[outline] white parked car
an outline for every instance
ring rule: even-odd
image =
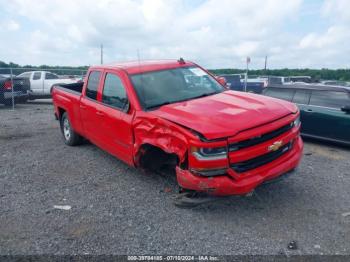
[[[57,75],[53,73],[46,71],[28,71],[17,76],[20,77],[24,77],[29,78],[30,82],[30,86],[31,92],[30,97],[33,98],[38,98],[51,97],[52,87],[57,84],[66,84],[75,83],[79,80],[72,78],[61,78]]]

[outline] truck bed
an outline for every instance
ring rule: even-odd
[[[58,119],[60,110],[63,110],[69,114],[71,120],[71,124],[75,131],[83,136],[83,130],[80,113],[80,101],[82,94],[83,87],[84,83],[82,81],[81,83],[63,84],[59,84],[55,85],[52,91],[52,96],[53,102],[55,109],[55,114]]]
[[[83,85],[84,83],[82,82],[78,82],[80,83],[65,84],[61,84],[55,85],[55,88],[59,88],[68,89],[68,90],[76,92],[80,94],[82,93]]]

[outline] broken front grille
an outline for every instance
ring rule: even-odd
[[[289,142],[289,143],[283,146],[279,149],[276,151],[270,152],[266,154],[259,156],[255,158],[244,161],[243,162],[233,163],[229,166],[238,173],[240,173],[245,172],[256,168],[266,164],[278,158],[287,152],[292,148],[292,142]]]
[[[229,150],[230,152],[235,151],[252,146],[259,144],[274,138],[288,131],[293,128],[294,124],[294,122],[292,122],[280,128],[268,133],[264,134],[260,136],[245,140],[235,143],[230,144],[229,146]]]

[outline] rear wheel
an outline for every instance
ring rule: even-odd
[[[74,131],[71,125],[70,121],[66,112],[64,112],[61,118],[60,123],[61,129],[65,144],[70,145],[68,146],[73,146],[81,144],[82,140],[82,137]]]

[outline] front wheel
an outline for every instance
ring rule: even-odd
[[[65,144],[70,145],[68,146],[73,146],[81,144],[82,138],[81,136],[74,131],[72,127],[67,113],[65,112],[62,116],[60,122],[61,130],[64,140]]]

